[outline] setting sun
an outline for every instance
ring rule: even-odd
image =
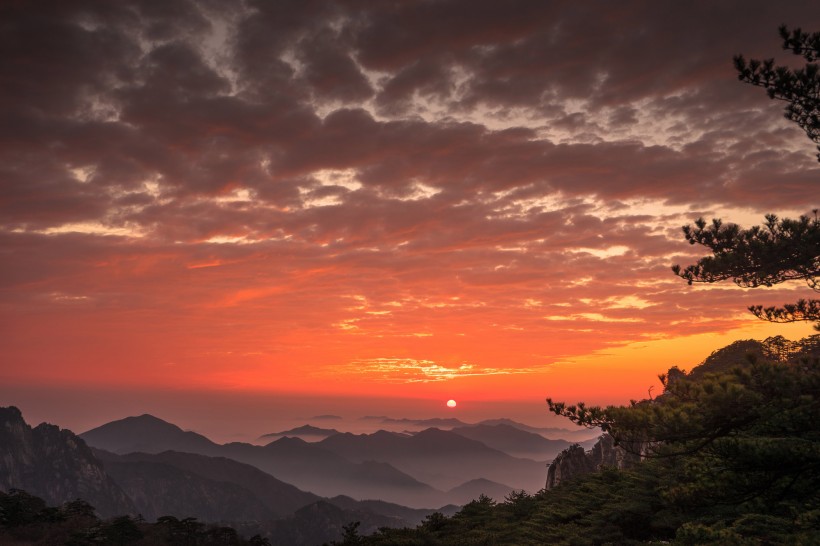
[[[450,408],[455,408],[457,405],[456,401],[452,399],[451,399],[447,401],[446,405]]]

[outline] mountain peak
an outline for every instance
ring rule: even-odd
[[[22,420],[22,412],[15,406],[9,406],[7,407],[0,407],[0,420],[4,421],[13,419],[16,420]]]
[[[69,430],[45,423],[33,428],[26,423],[19,408],[13,407],[0,408],[0,490],[23,489],[42,498],[52,504],[59,504],[81,497],[96,507],[101,514],[110,515],[129,511],[133,509],[130,501],[119,487],[112,481],[86,444]]]
[[[264,434],[259,437],[259,439],[265,439],[285,437],[295,437],[304,439],[304,437],[314,439],[320,439],[339,434],[339,430],[320,428],[307,424],[302,426],[283,431]]]
[[[151,421],[160,422],[168,424],[171,424],[157,417],[147,413],[145,413],[138,416],[132,416],[125,419],[135,419]]]
[[[133,416],[110,422],[80,435],[91,446],[117,453],[126,453],[142,451],[149,453],[157,453],[168,450],[187,452],[210,452],[216,445],[204,436],[190,431],[185,431],[178,426],[149,414],[144,414],[139,416]]]

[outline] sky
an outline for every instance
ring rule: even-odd
[[[770,212],[791,218],[819,207],[815,147],[762,90],[737,81],[732,55],[800,62],[780,47],[779,24],[820,31],[820,9],[813,1],[569,2],[471,0],[403,1],[25,1],[0,6],[0,347],[0,402],[17,404],[36,422],[41,419],[82,429],[130,414],[159,412],[202,430],[217,430],[216,420],[264,419],[287,414],[299,419],[322,413],[346,415],[513,417],[549,421],[544,398],[620,404],[659,388],[656,376],[674,364],[689,370],[712,351],[737,339],[808,336],[810,326],[763,324],[745,311],[750,304],[780,305],[808,293],[804,283],[749,290],[726,284],[688,287],[669,267],[692,263],[706,252],[685,242],[680,227],[702,216],[752,226]]]

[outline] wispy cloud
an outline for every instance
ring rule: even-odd
[[[410,358],[384,358],[377,358],[357,360],[351,362],[340,371],[344,373],[360,376],[364,380],[398,383],[416,383],[439,382],[462,377],[509,375],[528,373],[536,373],[537,369],[509,368],[496,368],[480,367],[466,362],[451,366],[444,366],[430,360],[418,360]]]

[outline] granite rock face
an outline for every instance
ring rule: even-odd
[[[0,408],[0,490],[22,489],[45,500],[51,506],[81,498],[93,505],[103,517],[120,514],[135,513],[132,502],[122,490],[107,474],[84,441],[68,430],[62,430],[56,426],[44,423],[32,428],[25,422],[19,409],[13,406]]]
[[[585,451],[580,445],[574,444],[560,453],[548,467],[547,478],[545,488],[550,489],[562,482],[597,471],[604,467],[620,469],[628,468],[640,462],[640,456],[614,444],[614,440],[612,436],[606,433],[600,436],[598,440],[589,451]]]

